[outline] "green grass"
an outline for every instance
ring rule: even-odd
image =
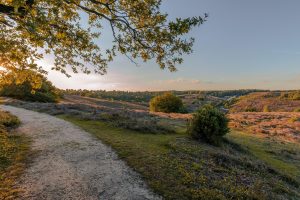
[[[18,119],[14,116],[10,115],[9,113],[0,111],[0,199],[15,199],[19,191],[15,186],[15,184],[17,179],[23,171],[25,166],[25,160],[29,151],[29,140],[23,136],[15,135],[11,129],[16,126],[20,123]]]
[[[255,156],[261,160],[267,163],[274,168],[280,172],[287,176],[294,177],[300,181],[300,145],[297,143],[292,143],[284,142],[276,140],[271,140],[267,138],[260,138],[254,135],[247,134],[240,132],[233,131],[226,137],[248,149]]]
[[[244,148],[237,143],[241,143],[242,139],[237,135],[233,134],[229,135],[228,140],[222,147],[216,147],[194,141],[184,134],[144,134],[139,132],[113,127],[103,122],[84,120],[66,115],[60,117],[73,123],[100,139],[105,143],[113,147],[121,158],[127,162],[133,169],[140,173],[143,178],[154,191],[162,196],[166,199],[178,199],[182,200],[187,199],[300,199],[298,182],[286,176],[269,166],[274,162],[266,162],[268,165],[258,159],[258,154],[251,155],[251,152],[256,152],[250,148]],[[287,174],[292,169],[288,169]]]

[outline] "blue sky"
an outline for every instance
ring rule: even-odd
[[[69,79],[56,72],[50,72],[48,77],[59,88],[122,90],[185,90],[194,89],[201,90],[258,88],[259,89],[300,89],[300,11],[300,0],[197,0],[163,0],[162,11],[169,13],[169,18],[194,16],[203,15],[206,11],[209,15],[208,21],[203,25],[193,30],[190,35],[196,39],[194,53],[185,57],[185,62],[178,67],[178,71],[172,73],[167,70],[160,70],[156,62],[139,62],[140,66],[136,66],[124,56],[117,57],[109,66],[107,75],[74,75]],[[110,45],[111,38],[109,29],[105,29],[103,38],[100,44],[105,47]],[[51,67],[51,59],[46,58],[44,63],[47,67]]]

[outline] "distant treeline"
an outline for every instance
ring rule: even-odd
[[[79,89],[79,90],[68,89],[66,90],[62,90],[63,95],[64,94],[71,95],[78,95],[88,97],[97,98],[101,98],[106,99],[123,101],[130,102],[149,102],[151,98],[162,93],[158,92],[146,92],[148,91],[142,92],[136,92],[122,91],[118,91],[94,90],[83,90]]]
[[[97,90],[80,90],[68,89],[66,90],[62,90],[60,91],[64,94],[71,95],[78,95],[87,97],[98,98],[108,99],[113,100],[117,100],[131,102],[142,102],[140,103],[147,102],[147,103],[155,96],[160,95],[166,92],[172,92],[173,94],[182,96],[185,95],[200,95],[198,96],[206,95],[218,97],[223,98],[221,97],[236,96],[241,96],[254,92],[262,92],[267,90],[248,89],[246,90],[235,90],[213,91],[195,91],[197,90],[189,91],[149,91],[137,92],[123,91],[119,91],[113,90],[115,91]]]
[[[203,91],[202,93],[206,94],[207,95],[218,97],[223,98],[221,97],[236,96],[242,96],[255,92],[267,92],[270,90],[266,90],[250,89],[241,89],[239,90],[228,90],[212,91]]]

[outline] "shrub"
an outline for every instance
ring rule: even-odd
[[[30,81],[25,81],[22,83],[16,83],[16,79],[10,74],[6,76],[12,79],[14,79],[9,82],[5,84],[1,85],[0,91],[0,95],[14,98],[27,101],[40,102],[57,102],[59,98],[58,90],[53,86],[51,82],[46,79],[46,77],[45,77],[40,74],[35,74],[40,77],[42,81],[41,87],[38,89],[33,89],[32,85]],[[36,72],[31,72],[34,73]]]
[[[289,122],[294,123],[295,122],[299,122],[300,120],[300,118],[295,116],[293,117],[289,120]]]
[[[223,102],[224,109],[225,108],[230,109],[231,107],[232,106],[238,102],[239,100],[239,98],[235,98],[237,97],[233,98],[232,98]]]
[[[256,108],[255,107],[251,107],[249,106],[245,108],[245,112],[258,112]]]
[[[188,126],[187,133],[197,140],[203,140],[211,144],[219,145],[222,140],[222,137],[229,132],[228,124],[228,120],[225,115],[225,114],[220,111],[212,106],[210,105],[205,105],[194,114],[192,119],[189,121]]]
[[[297,108],[293,111],[296,112],[300,112],[300,108]]]
[[[280,97],[278,98],[283,99],[288,99],[288,93],[286,92],[281,92]]]
[[[291,96],[292,100],[300,100],[300,91],[297,91],[295,92],[291,95],[292,97]]]
[[[267,105],[266,104],[263,108],[263,112],[270,112],[269,106]]]
[[[291,91],[289,92],[282,92],[280,97],[283,99],[296,100],[300,100],[300,91]]]
[[[15,116],[10,114],[9,112],[1,111],[0,109],[0,126],[9,127],[13,127],[19,125],[20,123],[19,119]]]
[[[171,93],[164,93],[163,95],[157,96],[151,99],[150,102],[150,111],[155,112],[176,113],[184,112],[184,108],[182,100],[178,97]]]

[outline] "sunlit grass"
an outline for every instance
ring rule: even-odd
[[[19,120],[14,116],[10,115],[9,113],[0,111],[0,199],[15,199],[18,194],[19,189],[15,187],[16,182],[18,177],[22,174],[25,166],[25,160],[29,151],[29,140],[23,136],[17,135],[10,129],[19,124]]]
[[[120,158],[124,159],[133,169],[139,172],[153,190],[167,199],[268,199],[300,197],[297,187],[294,182],[287,178],[272,170],[256,158],[256,153],[253,157],[244,147],[237,144],[226,143],[221,147],[216,147],[201,143],[192,140],[181,130],[179,134],[144,134],[139,132],[113,127],[103,122],[90,120],[84,120],[71,116],[60,116],[60,117],[73,123],[95,136],[116,150]],[[234,134],[230,134],[229,141],[235,141],[241,144],[239,136]],[[272,165],[272,161],[266,163]]]
[[[233,141],[241,145],[246,148],[258,158],[262,160],[267,163],[274,168],[287,176],[296,177],[300,180],[300,144],[296,143],[283,142],[278,140],[273,140],[266,138],[261,137],[251,134],[247,134],[242,132],[232,131],[227,137]]]

